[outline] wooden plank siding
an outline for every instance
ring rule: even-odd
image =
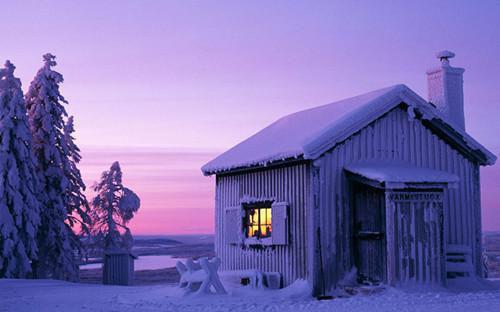
[[[287,286],[297,279],[307,279],[307,237],[306,233],[307,221],[306,205],[308,204],[309,190],[309,163],[302,163],[278,168],[271,168],[248,172],[243,172],[231,175],[219,175],[216,180],[215,247],[216,254],[221,258],[221,270],[237,270],[256,269],[266,272],[280,272],[283,277],[283,286]],[[227,243],[224,237],[224,208],[239,205],[244,197],[265,198],[272,198],[279,202],[287,202],[289,206],[289,241],[287,245],[268,246],[260,249],[246,247]]]
[[[442,192],[428,191],[417,192],[413,191],[390,191],[386,193],[387,221],[393,231],[387,231],[387,246],[389,263],[393,264],[388,269],[387,283],[391,285],[401,285],[405,286],[414,285],[444,286],[446,277],[444,266],[445,262],[443,240],[443,199]],[[407,199],[403,197],[398,197],[402,194],[425,195],[433,195],[429,198]]]
[[[477,274],[482,274],[481,251],[481,215],[479,197],[479,165],[464,156],[422,124],[421,119],[411,119],[404,106],[396,108],[353,135],[324,154],[314,162],[313,172],[319,172],[317,194],[312,194],[318,198],[317,206],[319,212],[312,226],[321,228],[322,252],[327,291],[333,291],[336,285],[353,266],[352,214],[351,212],[349,182],[343,169],[347,165],[355,162],[369,160],[382,160],[386,161],[397,160],[405,161],[416,166],[444,171],[457,175],[460,180],[456,189],[449,189],[444,191],[445,221],[445,229],[444,238],[447,243],[470,246],[474,252],[474,263]],[[315,268],[314,276],[317,283],[319,268]],[[311,262],[316,266],[320,263],[314,258]],[[319,246],[315,240],[310,246]]]

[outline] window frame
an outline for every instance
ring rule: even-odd
[[[244,211],[243,222],[243,228],[244,240],[246,245],[272,245],[272,206],[274,202],[273,200],[263,200],[261,201],[252,202],[246,203],[242,203],[243,213]],[[253,225],[250,221],[250,215],[249,210],[254,209],[257,211],[258,219],[257,227],[259,228],[262,226],[269,226],[271,230],[269,235],[264,237],[260,236],[249,236],[249,228]],[[268,216],[266,213],[266,220],[269,215],[270,219],[265,221],[267,223],[262,224],[260,219],[261,215],[260,211],[263,209],[269,209],[270,212]]]

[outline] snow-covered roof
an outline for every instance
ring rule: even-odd
[[[452,128],[471,150],[478,150],[484,154],[486,160],[483,164],[494,164],[496,157],[459,128],[447,121],[435,107],[428,103],[405,85],[395,85],[329,104],[291,114],[280,119],[217,157],[202,167],[203,173],[207,175],[244,168],[266,165],[273,162],[297,158],[310,159],[315,159],[323,153],[384,114],[403,102],[422,113],[423,118],[441,120]]]
[[[408,163],[398,162],[363,162],[348,165],[344,169],[350,172],[365,178],[371,180],[389,185],[397,185],[408,182],[415,183],[445,183],[453,185],[459,181],[459,178],[455,175],[447,172],[425,168],[419,168]]]

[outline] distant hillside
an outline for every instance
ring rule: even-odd
[[[488,273],[488,277],[493,278],[500,278],[500,232],[484,232],[483,235],[483,247],[487,261]]]
[[[181,242],[172,238],[155,236],[150,237],[146,236],[134,236],[134,245],[136,245],[141,244],[139,245],[148,244],[166,244],[170,245],[181,244]]]
[[[133,251],[138,255],[157,255],[166,254],[178,257],[188,257],[213,256],[214,250],[214,235],[139,235],[134,237],[134,244]]]

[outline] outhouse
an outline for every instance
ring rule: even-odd
[[[128,250],[112,250],[105,252],[103,262],[103,284],[118,285],[132,285],[134,280],[134,260],[138,258]]]

